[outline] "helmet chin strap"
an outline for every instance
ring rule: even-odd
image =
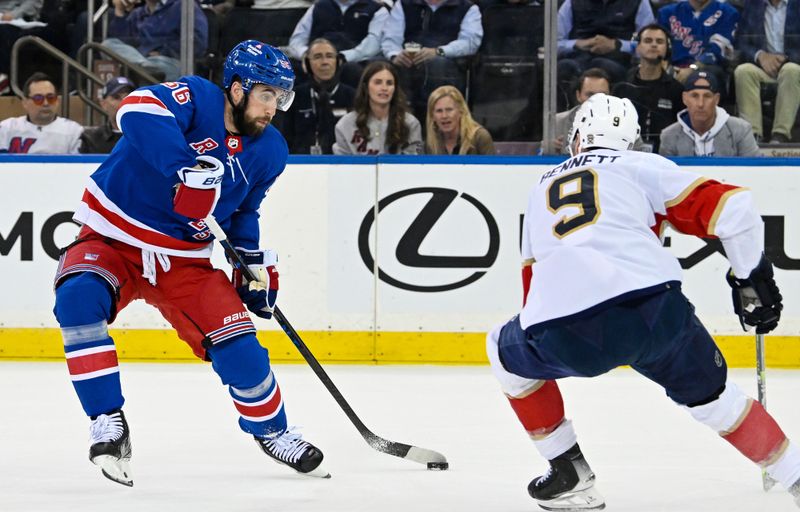
[[[571,157],[574,157],[580,153],[580,139],[579,132],[576,130],[572,140],[569,143],[568,149]]]

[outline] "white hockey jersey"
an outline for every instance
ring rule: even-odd
[[[20,116],[3,120],[0,124],[0,152],[36,154],[78,154],[83,127],[78,123],[63,117],[57,117],[52,123],[42,126],[31,123],[26,116]]]
[[[679,261],[661,244],[660,235],[666,221],[679,231],[707,238],[720,237],[736,276],[746,277],[758,263],[763,249],[763,224],[753,205],[750,192],[742,188],[717,182],[681,169],[674,163],[658,155],[629,151],[593,150],[578,155],[544,173],[531,191],[524,220],[522,250],[525,304],[520,315],[521,325],[524,329],[653,292],[668,283],[682,280]]]

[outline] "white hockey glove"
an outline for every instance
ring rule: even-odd
[[[276,302],[279,285],[279,276],[276,266],[278,257],[275,250],[248,250],[236,248],[243,260],[258,279],[247,283],[240,271],[234,268],[232,281],[242,301],[252,313],[262,318],[271,319]]]
[[[224,171],[223,163],[214,157],[201,155],[197,157],[197,165],[193,167],[183,167],[177,173],[181,183],[177,184],[172,208],[178,213],[191,219],[202,219],[208,216],[214,209],[220,194]]]

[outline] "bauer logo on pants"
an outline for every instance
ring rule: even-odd
[[[438,292],[457,289],[469,285],[484,276],[498,257],[500,241],[498,225],[487,207],[470,194],[446,188],[422,187],[394,192],[378,202],[378,212],[381,217],[379,236],[378,276],[381,281],[401,289],[420,292]],[[371,235],[375,221],[374,208],[366,212],[359,229],[358,244],[362,261],[371,273],[375,268],[374,248],[370,247]]]

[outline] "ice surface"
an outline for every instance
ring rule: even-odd
[[[291,423],[302,425],[305,437],[324,450],[332,480],[304,478],[270,461],[237,426],[235,411],[226,391],[208,365],[122,364],[122,383],[127,400],[125,411],[132,430],[134,487],[129,489],[106,480],[87,458],[88,423],[74,394],[63,363],[1,363],[0,374],[0,512],[99,511],[342,512],[518,512],[540,510],[525,492],[528,481],[546,467],[518,423],[486,367],[416,366],[327,366],[331,377],[367,426],[382,437],[440,451],[450,459],[449,472],[428,471],[421,465],[389,456],[369,448],[310,370],[302,365],[275,366]],[[765,494],[761,489],[759,470],[721,439],[670,402],[659,388],[626,368],[594,380],[572,379],[560,382],[568,414],[574,421],[582,448],[596,474],[610,512],[797,511],[789,495],[778,487]],[[800,433],[797,393],[800,371],[768,371],[768,404],[789,436]],[[755,393],[755,370],[733,370],[730,377],[750,394]]]

